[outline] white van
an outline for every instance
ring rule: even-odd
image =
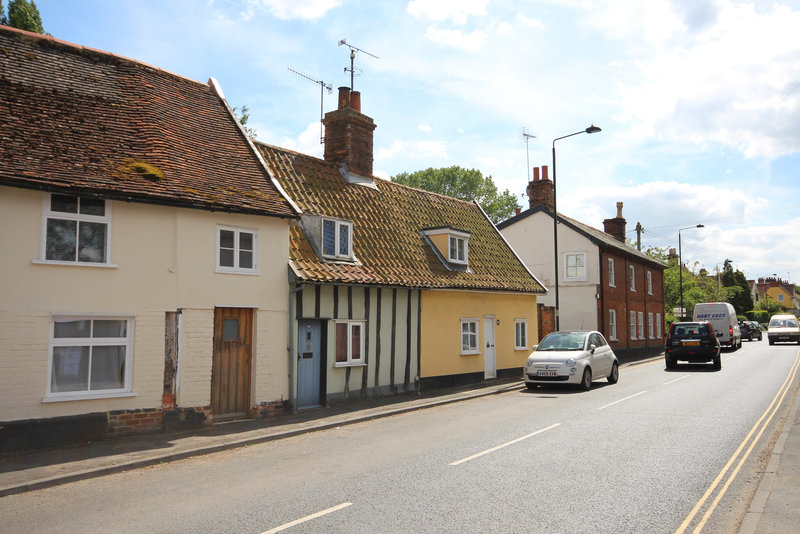
[[[693,321],[706,321],[712,324],[714,328],[721,345],[726,345],[735,350],[741,347],[741,334],[735,310],[731,304],[726,302],[714,302],[710,303],[699,303],[695,305],[693,315]]]
[[[776,314],[771,317],[768,329],[768,336],[769,344],[772,345],[776,342],[783,342],[783,341],[800,343],[800,327],[797,319],[794,315],[788,314]]]

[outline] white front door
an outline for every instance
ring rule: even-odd
[[[483,343],[485,367],[484,379],[491,379],[496,378],[496,362],[495,339],[495,316],[484,316],[484,338]]]

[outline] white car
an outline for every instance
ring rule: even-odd
[[[619,376],[619,364],[617,358],[601,333],[596,331],[551,332],[537,345],[525,363],[524,372],[524,380],[527,387],[533,390],[537,385],[548,384],[575,384],[586,390],[590,389],[593,380],[606,378],[610,384],[617,383]]]

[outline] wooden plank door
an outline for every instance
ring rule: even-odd
[[[215,417],[245,416],[249,414],[250,400],[253,310],[246,308],[215,308],[214,319],[214,346],[211,387],[211,407]]]

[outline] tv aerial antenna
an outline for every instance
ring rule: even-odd
[[[531,134],[527,132],[527,127],[523,127],[521,131],[521,137],[522,141],[526,143],[526,165],[528,176],[528,182],[530,182],[530,171],[529,156],[529,152],[528,148],[530,139],[536,138],[536,136]]]
[[[350,79],[351,83],[350,88],[352,92],[354,87],[353,80],[355,73],[354,60],[355,56],[355,52],[360,52],[368,55],[376,59],[380,59],[376,55],[354,46],[346,42],[346,39],[343,39],[338,42],[338,46],[344,45],[350,48],[350,67],[345,67],[343,72],[350,72]],[[360,76],[361,69],[359,69],[359,74]]]
[[[287,66],[289,71],[320,86],[320,130],[321,128],[320,137],[320,143],[324,145],[324,133],[322,121],[324,116],[323,114],[324,110],[323,106],[324,94],[325,89],[329,95],[332,91],[332,84],[327,84],[322,80],[318,80],[313,77]]]

